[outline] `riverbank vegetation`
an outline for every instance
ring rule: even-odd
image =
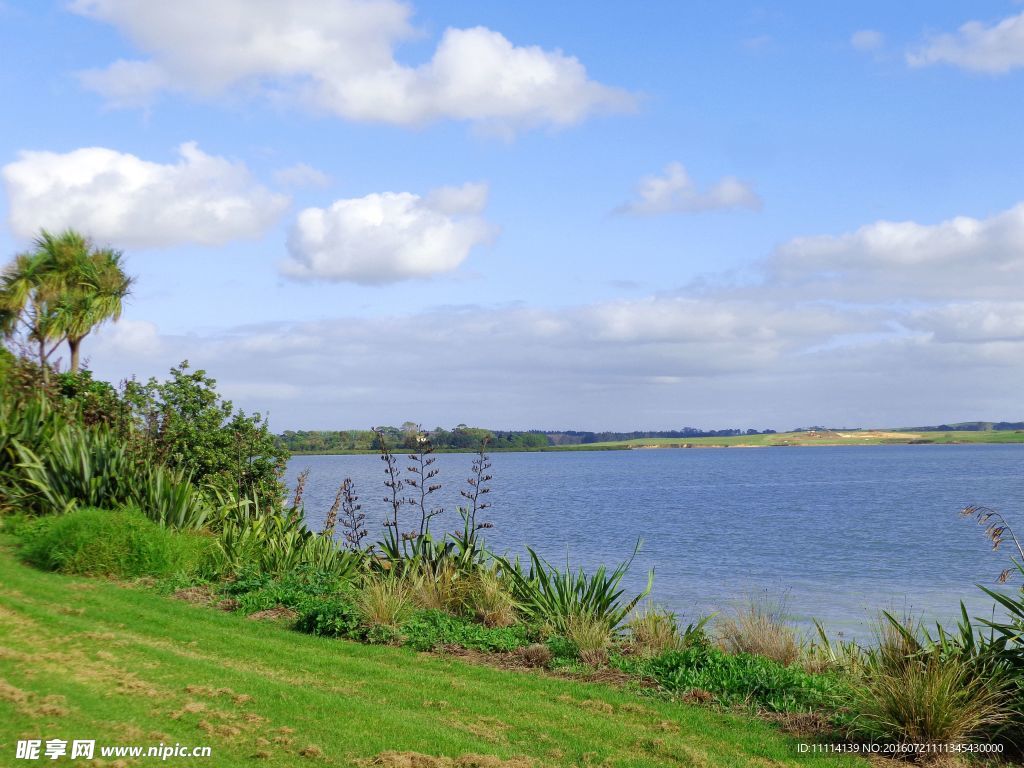
[[[528,546],[524,559],[491,550],[486,536],[502,515],[490,505],[493,466],[489,435],[480,433],[462,485],[457,529],[444,531],[434,499],[442,483],[430,434],[407,426],[400,445],[386,428],[372,431],[381,464],[380,487],[359,488],[343,477],[321,530],[307,526],[303,475],[290,491],[281,482],[286,455],[260,414],[245,414],[219,396],[214,380],[182,363],[165,380],[111,386],[83,370],[58,372],[46,356],[0,351],[0,522],[3,526],[0,709],[15,726],[0,733],[7,740],[45,724],[87,725],[106,735],[117,723],[170,740],[223,745],[222,765],[245,764],[239,754],[293,766],[296,755],[335,764],[378,755],[380,765],[434,765],[379,757],[388,748],[456,757],[487,748],[481,764],[655,765],[673,764],[681,753],[697,764],[848,764],[831,755],[797,753],[795,740],[755,720],[771,719],[824,744],[929,745],[932,750],[991,749],[1016,756],[1024,740],[1024,595],[988,592],[1008,613],[1006,621],[976,621],[965,613],[957,627],[928,629],[883,613],[874,645],[832,641],[822,627],[814,638],[800,636],[777,607],[761,604],[684,624],[651,601],[653,574],[638,594],[622,586],[637,550],[612,569],[553,566]],[[1018,557],[1003,576],[1024,575],[1024,553],[1003,517],[991,510],[968,508],[995,546],[1010,546]],[[67,331],[56,323],[23,331],[28,342],[52,332],[66,341]],[[38,300],[10,310],[46,315],[61,299]],[[936,751],[902,757],[957,759],[962,755]],[[111,578],[128,590],[80,577]],[[347,718],[341,735],[332,719]],[[451,655],[485,665],[471,668]]]

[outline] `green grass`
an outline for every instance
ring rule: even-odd
[[[249,766],[343,765],[391,749],[454,757],[471,754],[526,758],[535,765],[630,766],[865,765],[853,759],[797,754],[795,741],[758,720],[651,698],[599,684],[472,665],[456,659],[305,635],[277,626],[159,596],[149,589],[38,571],[16,561],[9,538],[0,550],[0,763],[11,764],[18,738],[95,738],[100,743],[210,745],[216,767]],[[317,756],[299,756],[312,746]]]
[[[924,442],[939,444],[981,443],[1024,443],[1024,432],[1007,430],[927,432],[917,432],[897,430],[828,432],[796,432],[727,437],[679,438],[643,438],[618,442],[606,442],[575,446],[564,446],[561,450],[609,450],[613,449],[730,447],[814,446],[903,444]]]
[[[196,572],[213,546],[213,539],[196,533],[173,531],[158,525],[136,509],[107,510],[82,508],[60,515],[42,517],[26,525],[22,535],[24,542],[23,556],[29,562],[44,569],[83,575],[107,575],[121,578],[146,576],[167,577],[179,572]]]

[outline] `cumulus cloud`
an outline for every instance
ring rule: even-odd
[[[975,21],[966,22],[954,33],[947,33],[933,36],[917,50],[907,54],[907,61],[911,66],[920,67],[938,64],[946,64],[977,72],[1001,74],[1024,66],[1024,12],[991,24]]]
[[[822,297],[886,300],[901,300],[974,297],[983,298],[1016,297],[1024,280],[1024,202],[1005,211],[986,218],[960,216],[935,224],[923,224],[911,221],[880,221],[844,234],[795,238],[778,248],[767,263],[772,283],[795,286]]]
[[[762,205],[761,199],[748,185],[731,176],[724,177],[703,192],[699,190],[681,163],[674,162],[667,165],[662,175],[647,176],[639,182],[635,199],[617,208],[618,213],[637,215],[652,215],[672,213],[693,213],[716,210],[741,209],[759,210]]]
[[[285,99],[348,119],[414,125],[447,118],[467,121],[505,132],[541,125],[566,126],[599,112],[630,110],[636,100],[628,92],[592,81],[582,63],[562,51],[515,45],[498,32],[482,27],[446,30],[430,60],[418,66],[408,66],[395,59],[395,48],[415,35],[409,6],[397,0],[294,0],[286,4],[269,0],[221,0],[213,5],[202,0],[182,0],[172,3],[138,3],[131,0],[77,0],[70,5],[74,12],[114,25],[150,58],[134,61],[117,61],[105,68],[79,73],[83,85],[102,94],[112,106],[135,106],[148,103],[162,90],[180,90],[208,98],[233,89],[278,100]]]
[[[861,51],[873,51],[878,49],[884,44],[884,37],[881,32],[871,29],[863,29],[855,32],[851,35],[850,44],[854,49]]]
[[[190,243],[219,245],[235,239],[259,236],[278,220],[289,204],[288,197],[273,193],[257,183],[243,163],[205,154],[193,142],[180,145],[178,163],[162,164],[143,160],[136,156],[101,147],[82,148],[64,154],[45,151],[21,151],[17,160],[1,168],[8,198],[11,230],[20,237],[30,237],[43,228],[57,230],[71,226],[98,240],[125,247],[154,247]]]
[[[352,282],[364,284],[381,284],[416,278],[424,278],[452,271],[465,261],[472,249],[490,239],[494,230],[480,215],[486,203],[487,188],[486,184],[468,184],[461,187],[445,187],[434,190],[425,197],[410,193],[375,193],[359,198],[337,200],[328,208],[307,208],[299,213],[287,237],[290,259],[282,265],[283,273],[294,278]]]

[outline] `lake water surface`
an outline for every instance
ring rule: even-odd
[[[992,552],[980,526],[959,518],[957,510],[970,503],[997,507],[1024,528],[1024,445],[922,445],[749,449],[667,449],[601,452],[499,453],[492,455],[491,507],[483,516],[495,525],[486,535],[493,550],[518,555],[528,543],[555,564],[614,565],[629,555],[637,538],[644,541],[628,578],[629,588],[642,589],[648,569],[655,569],[654,600],[689,619],[699,614],[726,609],[766,591],[771,600],[785,598],[793,618],[807,626],[811,617],[820,618],[831,631],[864,637],[879,607],[933,619],[954,619],[962,598],[975,615],[991,615],[992,603],[974,585],[991,585],[1008,562],[1009,551]],[[376,456],[298,456],[288,464],[289,484],[304,467],[311,470],[305,498],[308,521],[318,530],[342,479],[352,477],[375,539],[385,512],[384,463]],[[437,456],[444,488],[436,496],[447,511],[432,523],[434,532],[454,529],[460,523],[455,509],[462,501],[458,494],[470,472],[471,455],[445,454]],[[419,514],[407,508],[409,527]]]

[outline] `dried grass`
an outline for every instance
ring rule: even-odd
[[[608,650],[611,640],[611,629],[605,620],[586,614],[576,614],[569,617],[566,623],[566,635],[575,645],[583,662],[591,666],[600,666],[608,662]]]
[[[371,578],[365,582],[356,599],[356,607],[364,624],[368,626],[382,626],[397,627],[407,619],[415,608],[412,590],[407,581],[393,577]]]
[[[746,605],[735,610],[732,615],[720,618],[716,624],[718,639],[725,651],[736,654],[743,653],[763,656],[787,666],[797,661],[801,654],[801,644],[794,628],[785,622],[784,604],[771,604],[765,599],[751,601]]]

